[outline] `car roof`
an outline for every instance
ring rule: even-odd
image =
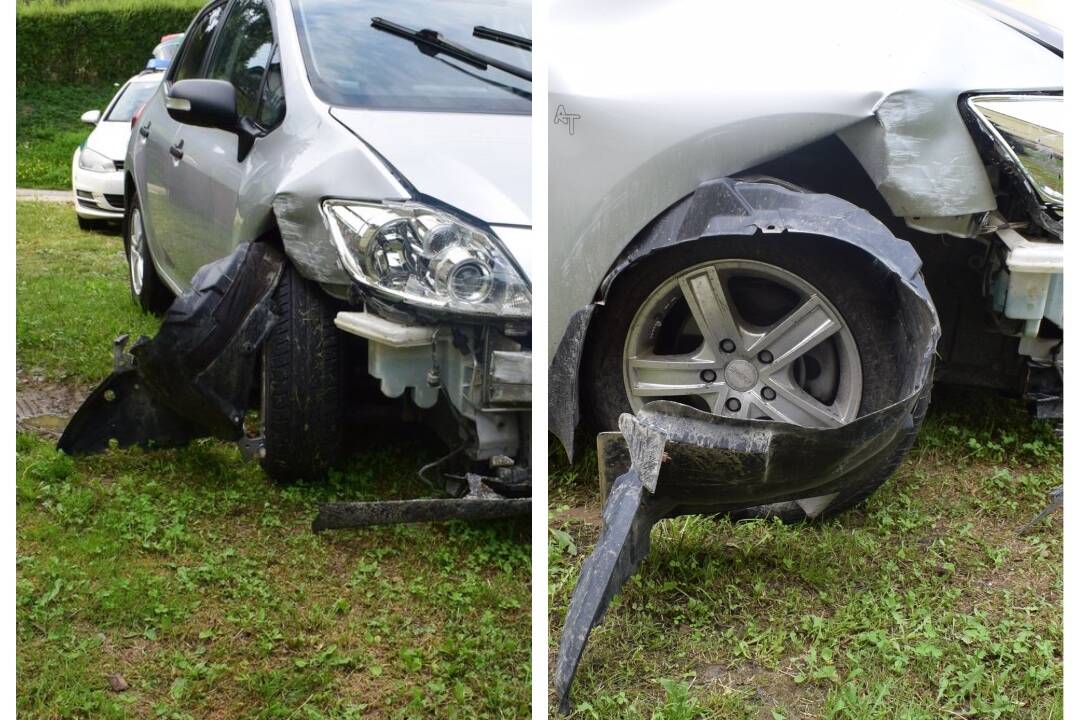
[[[143,83],[160,82],[164,74],[164,70],[155,70],[147,72],[145,71],[129,79],[128,83],[134,84],[137,83]]]

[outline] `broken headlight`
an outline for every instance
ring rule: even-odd
[[[1043,203],[1059,207],[1063,205],[1063,157],[1064,111],[1063,98],[1059,96],[1033,95],[985,95],[972,97],[968,101],[969,106],[1006,158],[1011,161],[1031,185]]]
[[[325,200],[322,205],[335,244],[345,269],[359,283],[402,301],[439,310],[504,317],[528,317],[531,313],[531,292],[499,241],[491,235],[445,212],[412,202],[373,203],[341,200]]]

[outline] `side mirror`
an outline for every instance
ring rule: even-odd
[[[229,81],[202,79],[189,79],[173,83],[166,94],[165,103],[168,114],[175,120],[181,123],[236,132],[239,124],[236,108],[236,92],[234,87]]]
[[[99,121],[101,117],[101,110],[90,110],[83,113],[80,118],[81,122],[92,125],[96,125]]]

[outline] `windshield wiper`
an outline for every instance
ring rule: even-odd
[[[485,39],[520,48],[531,51],[531,39],[495,29],[482,26],[475,26],[473,30],[473,35],[478,38]]]
[[[436,60],[483,83],[505,90],[515,95],[531,102],[531,92],[493,79],[471,71],[446,59],[435,57]]]
[[[531,71],[482,54],[451,42],[442,37],[438,32],[430,29],[422,29],[418,31],[376,17],[370,22],[373,28],[414,41],[421,51],[428,55],[444,54],[457,59],[480,70],[487,70],[489,66],[531,82]]]

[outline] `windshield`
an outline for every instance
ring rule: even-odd
[[[153,94],[158,87],[158,83],[145,82],[129,84],[118,93],[104,120],[116,122],[130,122],[132,117]]]
[[[155,59],[171,61],[175,56],[183,39],[182,35],[178,37],[161,43],[154,48],[152,55]]]
[[[333,106],[424,111],[529,114],[531,110],[531,83],[489,65],[485,71],[443,54],[431,55],[421,51],[415,42],[374,28],[370,23],[375,16],[415,30],[428,29],[438,32],[445,40],[521,68],[531,68],[531,53],[524,49],[472,36],[476,25],[531,38],[531,12],[529,3],[516,0],[459,0],[433,3],[428,0],[377,0],[357,4],[354,0],[293,0],[294,11],[309,80],[318,97]]]

